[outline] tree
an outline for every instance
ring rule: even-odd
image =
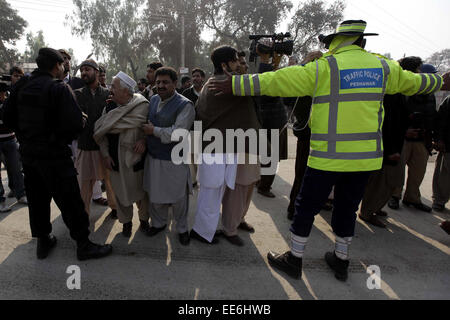
[[[198,50],[201,50],[202,44],[200,37],[203,26],[199,18],[200,5],[200,1],[196,0],[191,1],[177,0],[155,0],[148,1],[148,5],[146,15],[148,17],[146,26],[148,31],[150,42],[158,53],[159,58],[165,65],[169,65],[176,68],[181,67],[182,22],[184,16],[185,44],[185,66],[193,67],[197,66],[202,57]]]
[[[343,12],[345,8],[345,4],[343,0],[337,0],[329,5],[327,6],[324,0],[308,0],[303,2],[300,2],[292,19],[289,25],[289,29],[292,33],[294,38],[294,52],[303,56],[305,55],[316,46],[319,45],[318,36],[321,34],[327,34],[332,33],[335,31],[338,24],[343,18]]]
[[[284,0],[250,0],[246,1],[240,0],[200,0],[200,8],[201,18],[205,25],[214,31],[216,36],[221,42],[236,46],[240,50],[249,47],[249,42],[248,35],[253,34],[273,34],[280,21],[292,7],[292,2]]]
[[[437,69],[439,73],[445,73],[445,72],[450,70],[450,48],[446,49],[433,53],[430,57],[426,59],[426,63],[432,64]]]
[[[17,40],[21,38],[27,25],[26,21],[18,15],[16,10],[12,9],[10,5],[4,0],[0,0],[0,65],[0,69],[6,69],[6,63],[12,65],[18,60],[19,56],[17,50],[8,48],[8,46],[15,46]]]
[[[39,30],[35,36],[32,32],[29,32],[26,36],[27,45],[22,59],[23,59],[24,62],[34,62],[38,55],[39,49],[43,48],[44,47],[48,47],[48,46],[45,42],[44,36],[42,30]]]
[[[137,79],[139,70],[142,75],[145,71],[145,62],[150,60],[155,55],[151,45],[148,40],[148,35],[146,32],[145,2],[138,0],[97,0],[93,1],[81,0],[72,0],[76,8],[71,16],[67,16],[73,34],[79,36],[89,35],[92,41],[95,56],[106,61],[106,65],[109,66],[108,73],[113,74],[120,70],[128,73]]]

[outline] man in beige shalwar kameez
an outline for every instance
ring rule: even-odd
[[[123,236],[131,237],[132,230],[133,204],[137,203],[141,231],[147,233],[149,229],[148,198],[143,188],[143,171],[145,144],[144,133],[141,127],[146,122],[148,111],[148,102],[141,94],[134,94],[135,81],[123,72],[119,72],[113,79],[111,90],[113,102],[106,107],[105,112],[95,125],[94,139],[98,143],[105,167],[111,170],[110,176],[112,187],[116,196],[118,219],[123,225]]]

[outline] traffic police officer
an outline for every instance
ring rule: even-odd
[[[283,271],[296,278],[301,277],[302,257],[314,220],[314,216],[319,213],[334,185],[334,206],[331,225],[336,237],[335,252],[326,252],[325,259],[329,266],[334,270],[336,278],[345,281],[347,277],[348,262],[348,247],[354,234],[356,215],[356,211],[362,198],[365,186],[371,172],[382,168],[383,152],[381,131],[384,113],[382,101],[384,94],[392,94],[401,93],[405,95],[426,94],[439,90],[442,85],[442,77],[434,74],[415,74],[401,69],[397,62],[369,53],[363,49],[365,42],[364,36],[377,34],[365,34],[366,22],[361,20],[349,20],[340,24],[336,33],[321,38],[329,51],[321,58],[304,66],[292,66],[277,71],[262,74],[235,76],[228,75],[227,79],[210,83],[209,88],[221,94],[232,93],[239,96],[256,96],[261,95],[286,97],[309,96],[313,97],[313,104],[309,124],[311,131],[311,150],[301,190],[296,200],[294,220],[291,229],[291,250],[281,254],[268,252],[268,259],[272,266]]]
[[[63,65],[64,59],[58,51],[50,48],[41,48],[36,60],[38,67],[30,77],[24,77],[18,82],[4,108],[4,123],[16,132],[20,145],[20,152],[22,159],[25,183],[29,204],[29,215],[32,236],[37,238],[37,259],[45,259],[56,244],[56,238],[51,234],[52,226],[50,219],[50,203],[53,198],[61,212],[63,220],[70,231],[70,235],[77,243],[77,259],[82,260],[102,257],[111,253],[112,249],[110,245],[98,245],[93,243],[88,239],[89,231],[89,218],[84,209],[84,204],[81,198],[77,180],[77,174],[71,159],[71,151],[68,144],[77,137],[83,126],[83,119],[81,111],[75,100],[72,90],[60,80],[64,70]]]

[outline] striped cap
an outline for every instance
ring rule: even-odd
[[[360,20],[348,20],[341,23],[337,28],[336,33],[328,35],[320,39],[320,41],[326,44],[330,44],[334,37],[338,35],[351,36],[373,36],[379,34],[373,33],[364,33],[367,25],[366,21]]]

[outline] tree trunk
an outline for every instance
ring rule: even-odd
[[[135,68],[133,61],[130,56],[128,56],[128,60],[130,64],[133,75],[133,77],[137,82],[137,68]]]

